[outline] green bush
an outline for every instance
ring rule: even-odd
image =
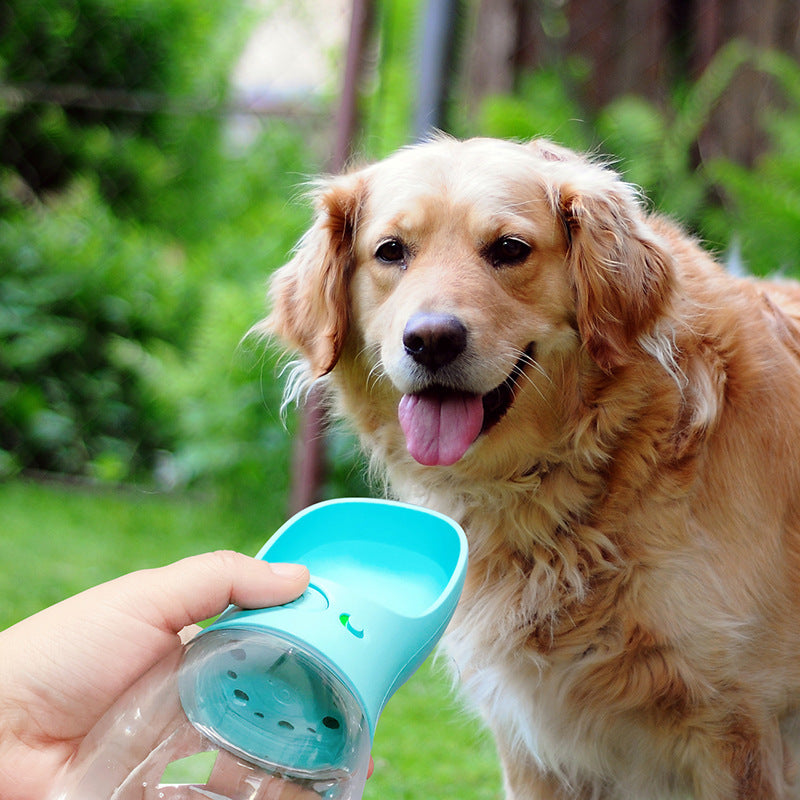
[[[315,171],[303,131],[289,124],[269,123],[246,153],[231,152],[223,138],[230,119],[216,112],[225,99],[232,61],[250,19],[241,2],[197,6],[194,0],[46,0],[35,4],[14,0],[0,8],[0,77],[21,89],[20,101],[0,110],[0,475],[31,468],[92,475],[103,479],[150,478],[154,469],[165,482],[251,480],[266,465],[270,481],[287,472],[288,438],[276,418],[279,396],[264,407],[276,376],[236,356],[238,342],[263,311],[263,288],[268,272],[283,260],[308,220],[308,208],[288,201],[304,178],[300,169]],[[97,90],[103,109],[76,103],[57,104],[60,91],[67,98],[76,86]],[[140,114],[125,106],[141,101]],[[37,98],[40,87],[51,95]]]
[[[296,201],[304,167],[315,171],[302,136],[288,125],[272,124],[243,157],[218,153],[207,161],[206,179],[194,188],[174,184],[150,204],[153,216],[169,217],[169,225],[140,224],[118,218],[88,180],[46,205],[8,214],[0,224],[0,474],[26,467],[92,475],[104,479],[150,479],[155,468],[159,481],[181,485],[194,482],[231,487],[238,481],[255,488],[264,481],[288,483],[289,437],[279,418],[280,390],[275,365],[238,345],[247,331],[265,312],[265,289],[268,273],[283,261],[309,220],[307,203]]]
[[[512,96],[498,95],[487,98],[481,109],[478,122],[478,130],[483,135],[515,139],[528,139],[541,136],[553,139],[566,146],[581,150],[589,148],[592,143],[592,129],[584,120],[584,115],[573,97],[572,86],[580,81],[583,74],[580,63],[576,61],[571,63],[562,70],[541,69],[522,78],[520,90]]]
[[[161,346],[152,359],[142,358],[152,393],[159,395],[165,404],[177,410],[177,438],[171,464],[173,480],[180,484],[201,480],[257,485],[262,482],[286,485],[288,468],[288,436],[283,429],[279,413],[281,403],[280,388],[274,379],[275,363],[266,353],[258,352],[241,343],[248,327],[262,314],[262,293],[235,283],[218,280],[207,287],[206,300],[198,319],[193,340],[188,352],[179,352],[174,348]]]
[[[130,343],[142,348],[185,348],[191,337],[193,312],[199,296],[187,280],[182,252],[156,239],[151,233],[116,219],[99,199],[91,184],[80,184],[47,208],[34,208],[0,220],[0,404],[0,447],[5,467],[47,469],[117,479],[128,477],[154,464],[157,452],[175,439],[169,410],[146,388],[138,361],[130,358]]]
[[[143,366],[141,373],[154,396],[160,397],[164,406],[177,409],[175,446],[161,465],[161,485],[209,485],[238,504],[244,496],[256,507],[260,496],[288,493],[296,418],[294,407],[281,414],[283,382],[281,375],[288,366],[288,359],[276,348],[267,346],[245,335],[249,327],[264,314],[261,282],[240,283],[218,280],[210,285],[195,329],[197,333],[187,353],[163,346],[148,354],[129,344],[132,357]],[[329,496],[367,494],[363,463],[356,442],[344,432],[335,428],[327,436],[330,468],[324,493]]]
[[[194,0],[123,0],[111,4],[106,0],[9,0],[0,7],[0,77],[17,89],[18,101],[6,107],[0,121],[0,163],[15,171],[36,194],[64,190],[75,174],[96,175],[106,198],[121,214],[148,215],[149,199],[183,176],[194,173],[219,146],[223,118],[207,111],[220,105],[226,97],[229,72],[250,18],[241,2],[197,4]]]
[[[800,66],[792,59],[773,51],[749,51],[751,64],[773,77],[784,92],[783,108],[770,110],[758,123],[762,125],[767,139],[767,148],[750,170],[727,160],[716,160],[706,165],[706,172],[722,198],[723,206],[709,209],[704,221],[711,236],[725,239],[741,248],[741,256],[747,268],[759,275],[779,273],[800,278],[800,132]]]

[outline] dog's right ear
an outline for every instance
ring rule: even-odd
[[[305,358],[315,379],[331,372],[339,357],[349,328],[349,283],[354,264],[354,236],[364,195],[364,182],[357,173],[329,179],[316,194],[316,215],[312,226],[300,240],[292,260],[273,274],[269,287],[270,315],[255,328],[257,332],[278,338]]]

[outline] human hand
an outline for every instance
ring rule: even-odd
[[[231,552],[216,552],[190,558],[165,567],[132,573],[86,591],[30,617],[0,633],[0,796],[5,800],[41,800],[51,790],[53,780],[79,748],[84,738],[113,703],[152,667],[180,649],[180,633],[189,625],[216,615],[231,603],[250,609],[286,603],[299,596],[308,584],[308,570],[298,565],[271,564]]]

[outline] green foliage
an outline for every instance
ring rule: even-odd
[[[655,207],[683,221],[717,251],[739,249],[746,268],[761,276],[778,271],[800,276],[800,257],[796,243],[800,240],[800,129],[800,68],[793,60],[774,51],[763,50],[736,39],[721,49],[699,80],[677,96],[669,115],[641,98],[626,97],[616,100],[600,113],[596,126],[604,148],[618,156],[626,177],[644,187]],[[746,66],[771,76],[784,94],[786,107],[752,122],[763,127],[768,143],[767,150],[752,169],[723,158],[694,165],[695,144],[718,102],[739,71]]]
[[[153,355],[134,351],[151,392],[176,413],[176,443],[168,459],[163,462],[160,477],[165,484],[214,486],[222,496],[248,496],[256,506],[264,503],[258,499],[264,487],[286,496],[289,488],[295,421],[294,407],[281,414],[283,381],[280,376],[289,366],[285,357],[244,333],[263,313],[263,298],[255,285],[218,280],[207,288],[207,300],[196,323],[196,335],[187,353],[164,347]],[[369,494],[363,479],[364,469],[356,443],[345,433],[335,429],[328,435],[330,468],[326,496]]]
[[[63,85],[82,84],[100,88],[120,88],[128,90],[161,89],[167,82],[167,59],[171,35],[163,35],[170,27],[184,22],[176,4],[141,1],[110,4],[96,0],[29,3],[12,0],[4,5],[4,33],[2,50],[8,80],[22,84],[52,82]]]
[[[265,485],[287,489],[289,469],[289,437],[278,414],[281,404],[280,387],[274,379],[276,365],[268,356],[241,343],[247,328],[262,312],[261,294],[231,282],[216,281],[208,290],[208,301],[199,316],[195,336],[188,354],[181,353],[172,348],[164,348],[155,359],[145,359],[151,388],[177,411],[177,442],[171,467],[175,470],[173,480],[183,484],[200,479],[226,481],[239,487]]]
[[[716,238],[727,237],[741,249],[741,257],[748,270],[763,276],[778,273],[800,278],[800,176],[797,172],[798,154],[783,150],[768,152],[759,162],[754,170],[748,170],[734,163],[722,160],[708,164],[708,173],[725,194],[727,210],[713,209],[706,217],[707,227]],[[793,120],[793,133],[800,131],[800,115]]]
[[[753,56],[751,49],[742,42],[733,41],[721,49],[701,77],[681,92],[675,92],[672,106],[664,112],[643,98],[632,96],[617,98],[601,111],[596,121],[596,129],[602,148],[620,158],[620,166],[628,179],[644,188],[656,208],[677,218],[698,233],[705,233],[704,217],[710,201],[712,189],[708,174],[694,163],[696,144],[716,105],[738,72]]]
[[[192,0],[122,0],[112,3],[102,0],[10,0],[0,10],[0,75],[18,90],[19,100],[0,117],[0,163],[14,169],[37,194],[64,189],[74,174],[98,175],[99,185],[119,213],[147,214],[148,197],[164,189],[168,181],[193,174],[220,142],[221,117],[204,113],[198,125],[195,103],[212,109],[224,100],[232,61],[238,51],[248,14],[242,14],[243,2],[197,4]]]
[[[189,338],[191,314],[198,297],[185,278],[182,254],[139,229],[114,219],[89,185],[76,185],[71,192],[46,209],[33,209],[0,222],[0,333],[4,345],[0,349],[0,443],[7,472],[13,467],[47,469],[121,479],[154,462],[157,451],[170,443],[169,422],[155,396],[147,391],[135,364],[125,355],[129,342],[141,348],[185,346]]]
[[[398,148],[407,145],[414,137],[414,100],[419,78],[417,66],[418,62],[417,22],[421,14],[420,0],[393,0],[377,4],[379,30],[381,39],[380,60],[378,67],[376,84],[371,94],[365,97],[366,113],[364,119],[363,145],[359,148],[373,158],[385,157]]]
[[[247,331],[264,313],[266,276],[286,255],[309,220],[305,203],[286,201],[295,192],[299,167],[309,164],[300,136],[285,126],[272,126],[243,159],[219,153],[205,182],[190,201],[184,186],[175,186],[160,202],[173,207],[173,228],[188,231],[181,244],[150,227],[118,220],[86,183],[46,208],[19,212],[2,221],[0,292],[2,352],[0,471],[37,467],[113,480],[138,477],[158,466],[157,478],[169,486],[201,481],[234,491],[237,484],[255,489],[266,481],[286,488],[289,472],[289,435],[278,415],[281,399],[274,358],[239,344]]]
[[[170,221],[157,227],[118,219],[86,182],[43,208],[17,211],[5,218],[0,246],[0,341],[0,410],[0,475],[31,467],[91,475],[105,480],[146,479],[154,468],[159,481],[168,485],[202,482],[230,492],[261,487],[266,482],[286,489],[289,472],[289,434],[279,418],[280,390],[274,358],[240,345],[243,335],[264,314],[266,276],[283,261],[309,220],[307,204],[290,200],[311,160],[300,134],[287,125],[273,124],[243,157],[220,152],[207,162],[206,178],[191,191],[186,183],[175,182],[151,204],[153,216]],[[163,233],[170,227],[180,238]]]
[[[285,426],[280,414],[282,383],[279,378],[278,353],[243,337],[266,312],[265,284],[270,271],[282,263],[308,223],[310,211],[306,203],[289,199],[297,194],[301,168],[309,169],[311,159],[298,131],[282,125],[272,125],[242,158],[220,155],[205,183],[189,198],[184,186],[175,189],[176,228],[183,229],[193,283],[205,299],[195,310],[193,333],[187,352],[165,347],[142,357],[147,383],[167,408],[175,409],[175,442],[169,461],[171,479],[180,484],[201,482],[226,492],[256,491],[265,484],[287,488],[290,474],[291,413]],[[184,220],[176,220],[179,208],[190,209]]]
[[[199,279],[218,277],[237,282],[257,280],[261,282],[258,291],[262,301],[267,273],[282,263],[310,220],[310,209],[302,196],[304,184],[320,170],[319,157],[308,147],[303,127],[275,121],[266,124],[260,136],[243,153],[231,153],[221,146],[193,176],[185,175],[171,183],[168,191],[150,199],[150,216],[158,227],[171,231],[192,253],[192,273]],[[247,320],[241,334],[251,325],[253,320]]]
[[[724,206],[710,209],[705,218],[706,229],[714,236],[733,242],[740,246],[745,265],[756,274],[767,275],[778,272],[800,278],[800,124],[800,66],[793,60],[776,52],[754,50],[749,55],[753,65],[775,78],[785,94],[785,109],[769,111],[761,122],[767,137],[768,147],[751,170],[726,160],[716,160],[706,165],[706,173],[723,198]]]
[[[579,150],[587,149],[591,144],[591,130],[584,120],[584,115],[572,96],[571,86],[580,81],[583,73],[580,63],[576,61],[559,70],[543,69],[528,75],[523,78],[518,92],[511,96],[501,95],[489,97],[482,106],[477,125],[480,134],[494,137],[516,139],[527,139],[543,136]]]
[[[303,178],[300,169],[316,172],[302,129],[282,122],[266,124],[259,139],[241,153],[229,147],[225,137],[230,118],[214,113],[226,94],[233,54],[251,15],[241,15],[241,2],[199,6],[191,0],[73,0],[30,4],[14,0],[0,11],[7,36],[0,43],[3,78],[22,88],[22,102],[0,111],[0,193],[0,476],[31,467],[93,476],[105,480],[156,478],[170,485],[199,480],[256,485],[257,475],[285,488],[288,472],[288,435],[275,414],[280,402],[272,369],[237,356],[238,341],[263,312],[264,283],[269,270],[283,261],[308,219],[307,207],[287,201]],[[60,91],[68,98],[75,86],[98,89],[101,109],[82,103],[57,105]],[[19,205],[31,202],[31,191],[48,191],[46,204]],[[51,95],[40,103],[35,94],[45,83]]]

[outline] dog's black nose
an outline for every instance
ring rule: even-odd
[[[467,343],[467,329],[457,317],[447,314],[420,312],[410,318],[404,330],[403,341],[406,352],[418,363],[433,371],[452,362],[465,350]]]

